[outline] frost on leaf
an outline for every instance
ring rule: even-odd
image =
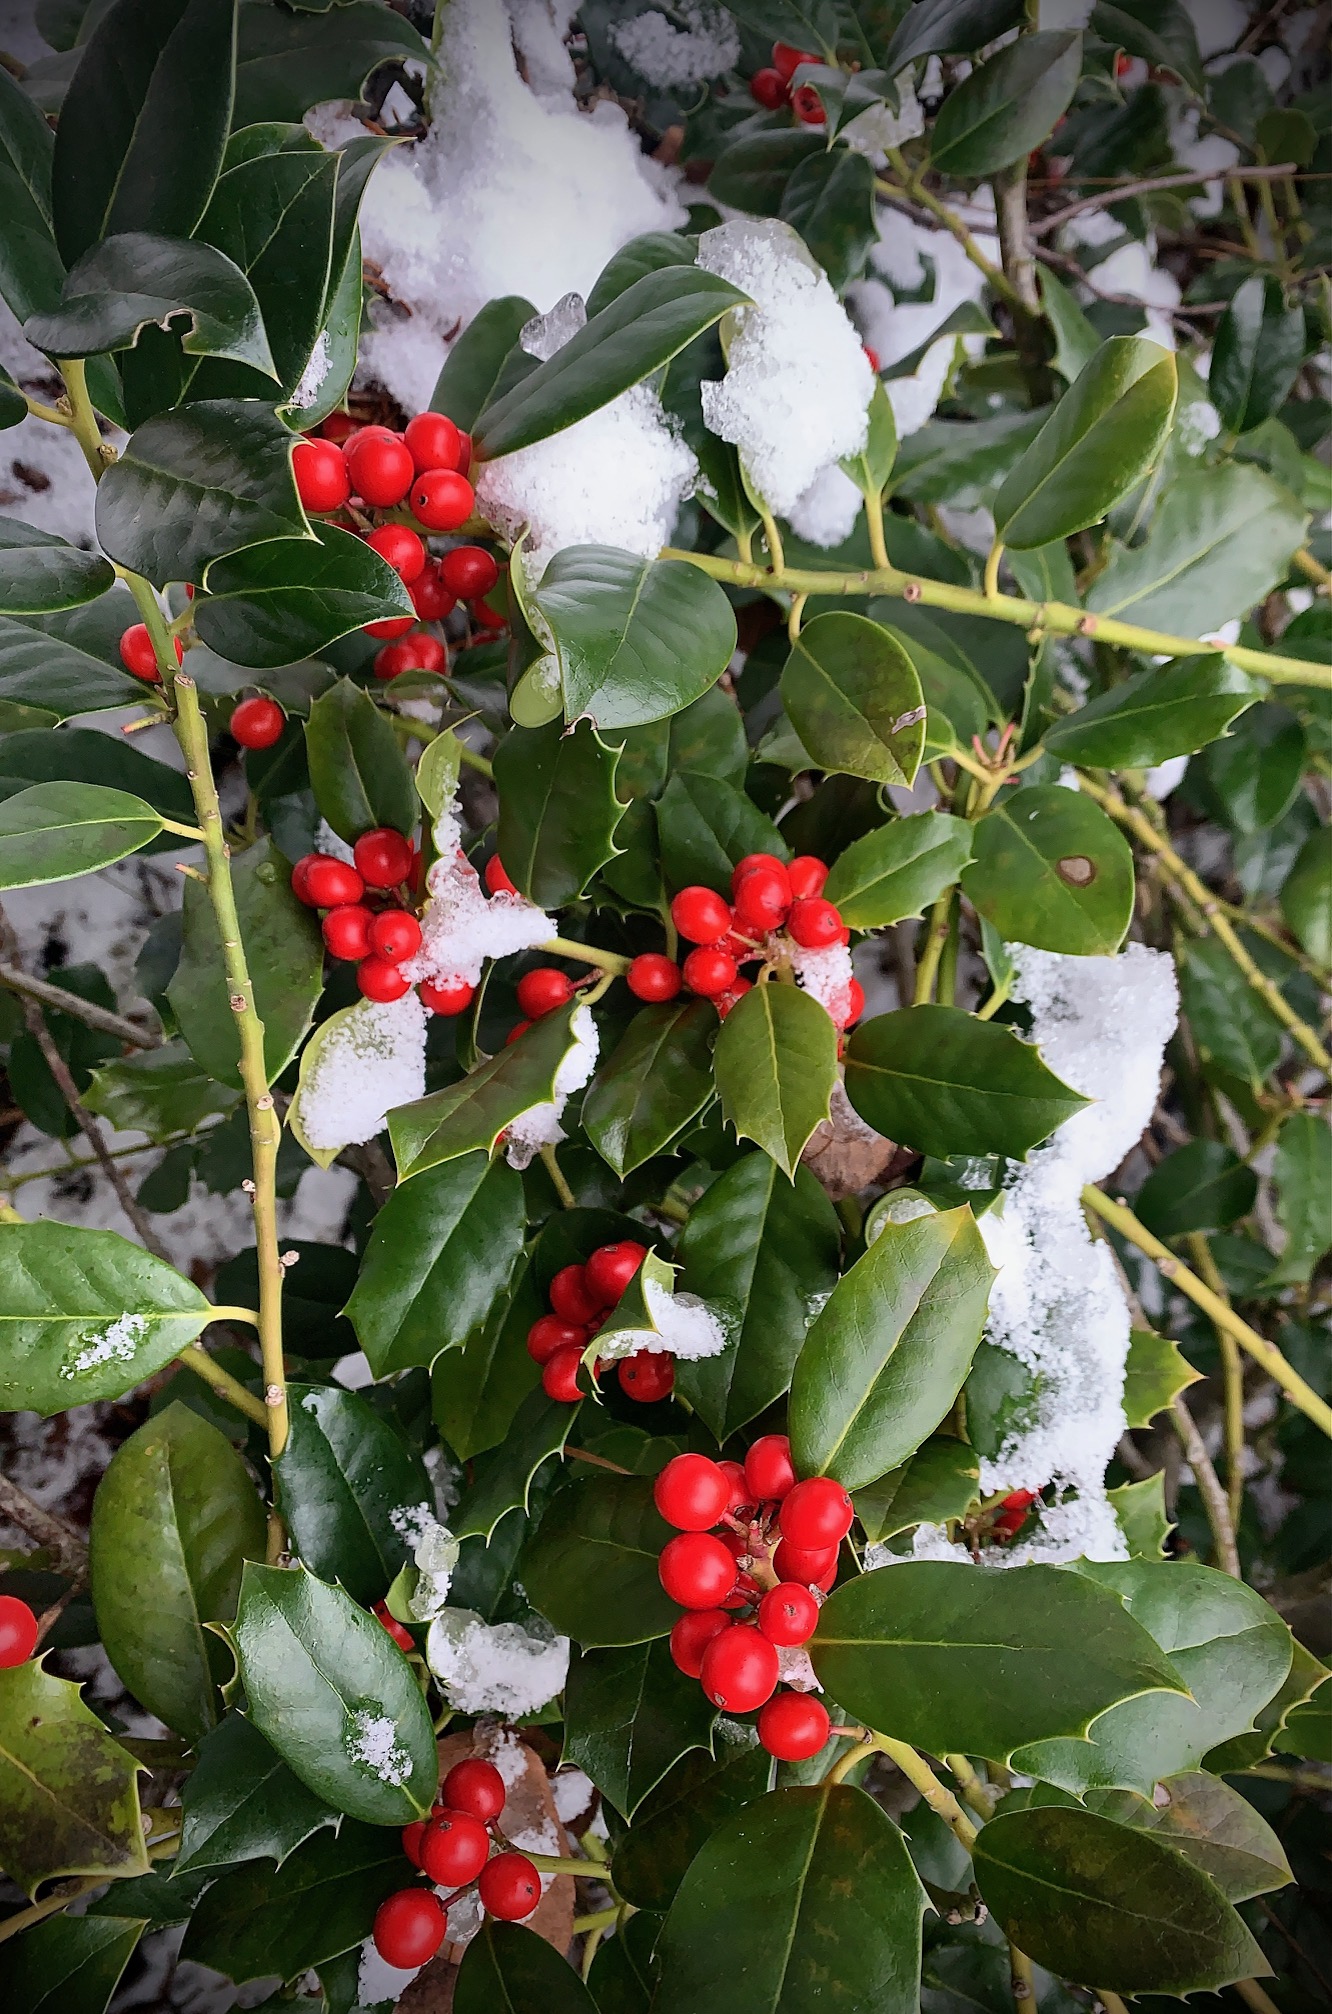
[[[554,1099],[534,1106],[518,1116],[507,1129],[505,1147],[506,1157],[512,1167],[525,1169],[544,1146],[557,1144],[566,1137],[560,1121],[569,1097],[589,1082],[596,1067],[599,1051],[599,1036],[590,1009],[580,1006],[571,1017],[570,1030],[574,1040],[559,1066],[553,1083]]]
[[[301,1133],[311,1147],[324,1153],[373,1139],[384,1128],[389,1110],[424,1096],[427,1013],[413,990],[393,1003],[362,1001],[325,1023],[312,1040],[294,1110]]]
[[[61,1377],[73,1379],[111,1361],[132,1362],[137,1348],[147,1331],[147,1319],[140,1314],[125,1313],[104,1329],[82,1332],[76,1339],[83,1347],[61,1368]]]
[[[391,1786],[400,1787],[411,1777],[411,1756],[397,1739],[396,1724],[392,1718],[369,1707],[358,1707],[353,1711],[346,1737],[347,1752],[353,1762],[367,1769]]]
[[[506,891],[488,896],[460,846],[461,830],[456,799],[444,806],[434,826],[434,843],[439,856],[427,876],[428,897],[421,919],[423,938],[421,950],[402,967],[412,981],[429,980],[441,985],[459,982],[475,985],[486,960],[502,958],[543,943],[558,932],[554,920],[520,895]]]
[[[609,37],[616,50],[645,80],[665,90],[682,85],[695,85],[721,75],[736,63],[741,53],[740,35],[722,7],[709,0],[679,0],[671,11],[684,26],[674,26],[664,13],[653,8],[609,27]]]

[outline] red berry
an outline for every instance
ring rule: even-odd
[[[514,1025],[505,1038],[505,1046],[509,1046],[516,1042],[533,1025],[530,1021],[524,1020]]]
[[[358,431],[357,424],[350,414],[344,410],[337,410],[327,415],[320,425],[319,432],[320,436],[340,446],[344,444],[349,437]]]
[[[481,1758],[468,1758],[454,1765],[444,1777],[440,1795],[447,1805],[458,1811],[465,1812],[486,1824],[501,1815],[506,1799],[506,1789],[503,1777],[495,1765]]]
[[[403,438],[418,473],[439,469],[456,470],[460,467],[460,433],[455,423],[444,414],[427,411],[414,416],[407,424]]]
[[[472,514],[475,499],[473,487],[464,475],[448,470],[431,470],[420,476],[411,484],[409,506],[419,522],[429,530],[447,532],[458,530]]]
[[[669,1646],[672,1660],[688,1677],[699,1678],[703,1655],[709,1643],[724,1630],[733,1626],[730,1617],[719,1609],[691,1610],[679,1617],[670,1632]]]
[[[721,1540],[703,1531],[694,1530],[681,1533],[667,1542],[659,1558],[659,1578],[664,1591],[683,1608],[709,1609],[719,1606],[731,1592],[736,1576],[735,1561]]]
[[[795,89],[792,94],[792,107],[799,122],[811,126],[824,126],[828,116],[817,90],[811,85],[804,85]]]
[[[551,1280],[548,1295],[550,1305],[554,1312],[568,1321],[579,1324],[590,1323],[601,1311],[601,1304],[589,1290],[583,1265],[570,1264],[559,1269]]]
[[[415,618],[411,616],[401,616],[380,620],[363,626],[363,633],[377,639],[396,639],[401,637],[414,627]]]
[[[431,1890],[419,1887],[401,1890],[389,1896],[380,1906],[375,1915],[372,1934],[376,1949],[387,1964],[403,1969],[421,1966],[434,1956],[444,1939],[447,1923],[445,1907]]]
[[[647,1248],[633,1240],[626,1240],[598,1248],[590,1255],[585,1268],[585,1283],[588,1294],[596,1299],[599,1307],[607,1309],[617,1305],[646,1256]]]
[[[776,1649],[754,1625],[741,1623],[714,1638],[703,1654],[700,1675],[703,1691],[712,1702],[730,1713],[745,1713],[761,1706],[773,1693],[780,1673]]]
[[[292,868],[290,885],[293,893],[300,902],[307,906],[315,906],[310,896],[308,886],[308,874],[310,865],[321,856],[308,854],[299,858]]]
[[[750,93],[757,104],[770,111],[779,109],[787,102],[789,95],[787,81],[776,68],[766,67],[756,71],[750,81]]]
[[[441,621],[457,606],[456,598],[444,587],[438,566],[432,562],[427,564],[409,587],[409,595],[421,621]]]
[[[368,504],[377,508],[389,508],[401,502],[411,487],[415,471],[412,456],[405,444],[392,434],[364,429],[350,441],[345,450],[347,469],[354,491]]]
[[[349,961],[358,961],[366,957],[373,948],[371,938],[372,913],[361,904],[338,905],[327,912],[321,927],[324,943],[334,958]]]
[[[1115,67],[1115,77],[1121,77],[1129,73],[1132,68],[1133,58],[1126,52],[1121,50],[1116,56]]]
[[[788,82],[798,67],[806,63],[819,63],[821,59],[817,53],[808,51],[783,42],[774,42],[772,51],[773,63],[782,78]]]
[[[412,870],[413,858],[411,844],[402,834],[391,828],[375,828],[357,838],[353,849],[356,866],[367,885],[372,888],[385,889],[393,887],[407,880]]]
[[[567,1005],[574,995],[574,986],[566,975],[553,968],[539,967],[524,974],[517,982],[516,995],[520,1010],[530,1019],[538,1019]]]
[[[819,1549],[837,1545],[850,1529],[854,1516],[853,1502],[845,1488],[831,1476],[818,1476],[796,1484],[784,1499],[779,1518],[781,1535],[798,1549]]]
[[[468,606],[473,622],[486,630],[494,632],[504,629],[508,621],[508,615],[493,608],[485,601],[480,599],[469,602]]]
[[[674,1360],[667,1352],[642,1350],[619,1362],[617,1370],[618,1383],[627,1396],[639,1403],[654,1403],[667,1398],[674,1388]]]
[[[230,731],[234,739],[245,749],[261,750],[272,746],[279,740],[285,726],[285,715],[281,707],[269,697],[255,695],[240,702],[231,714]]]
[[[402,1850],[413,1866],[419,1870],[422,1864],[420,1856],[420,1841],[426,1829],[427,1820],[417,1820],[410,1823],[402,1828],[401,1834]]]
[[[865,1005],[865,996],[863,988],[858,980],[853,977],[848,984],[848,1004],[845,1018],[841,1025],[845,1028],[851,1027],[863,1016]]]
[[[413,581],[422,573],[426,560],[425,547],[417,534],[407,527],[399,524],[387,524],[377,528],[368,535],[365,541],[405,582]]]
[[[438,1886],[453,1888],[465,1885],[477,1877],[489,1857],[489,1836],[483,1824],[475,1817],[464,1812],[449,1812],[431,1820],[421,1842],[421,1864],[424,1871]]]
[[[731,887],[733,896],[742,879],[757,868],[785,870],[783,862],[774,854],[763,852],[744,855],[731,870]]]
[[[364,882],[361,874],[354,866],[333,856],[316,854],[307,856],[301,864],[305,869],[303,882],[308,894],[303,898],[311,907],[330,908],[359,902],[364,892]]]
[[[292,470],[301,504],[309,513],[324,514],[334,512],[347,502],[351,489],[346,460],[341,447],[328,439],[298,440],[293,450]]]
[[[817,1586],[826,1592],[832,1586],[837,1574],[839,1551],[836,1546],[818,1549],[803,1549],[795,1547],[785,1539],[780,1539],[773,1555],[773,1567],[783,1582],[796,1582],[806,1585]]]
[[[736,981],[738,974],[736,963],[728,953],[716,948],[701,947],[690,952],[683,962],[683,977],[685,986],[701,997],[714,998],[726,992]]]
[[[552,1399],[566,1403],[577,1403],[584,1395],[579,1379],[583,1353],[581,1345],[557,1348],[543,1367],[541,1383],[546,1395]]]
[[[731,923],[730,909],[723,898],[711,889],[696,885],[684,888],[671,902],[671,916],[677,930],[686,941],[700,945],[716,944],[728,931]]]
[[[744,994],[751,990],[753,982],[742,978],[737,978],[730,987],[716,998],[714,1003],[721,1019],[725,1019]]]
[[[782,1499],[794,1485],[795,1477],[788,1436],[772,1434],[759,1438],[746,1453],[744,1464],[745,1473],[755,1503]]]
[[[376,1003],[388,1003],[403,997],[410,988],[410,983],[395,963],[373,952],[361,961],[357,969],[357,984],[363,996]]]
[[[754,935],[761,935],[778,927],[786,917],[792,901],[789,879],[783,866],[778,865],[771,867],[754,867],[740,879],[735,892],[735,919],[740,928]]]
[[[725,1510],[730,1491],[729,1481],[715,1461],[700,1453],[683,1453],[671,1459],[656,1477],[653,1493],[657,1510],[667,1522],[682,1532],[704,1532],[718,1523]]]
[[[400,963],[414,956],[422,944],[422,929],[415,915],[403,910],[386,910],[374,918],[370,928],[370,945],[374,951],[396,963]]]
[[[414,656],[409,644],[403,641],[387,644],[377,653],[373,661],[375,676],[381,680],[387,681],[415,668]]]
[[[445,588],[459,600],[472,600],[485,597],[498,583],[500,572],[497,562],[489,552],[479,546],[467,545],[453,549],[440,561],[440,575]]]
[[[669,1001],[678,995],[682,984],[680,968],[673,960],[660,953],[648,953],[634,957],[626,977],[630,991],[641,1000],[652,1003]]]
[[[813,1633],[818,1619],[818,1606],[806,1583],[784,1582],[766,1592],[759,1605],[757,1619],[760,1630],[772,1642],[780,1646],[795,1646],[805,1643]]]
[[[487,888],[492,894],[517,892],[515,885],[507,874],[498,855],[492,855],[485,865],[483,876]]]
[[[728,1512],[734,1513],[753,1504],[754,1496],[742,1464],[731,1460],[723,1460],[718,1465],[730,1485],[726,1508]]]
[[[119,654],[125,669],[144,682],[158,684],[162,682],[151,637],[145,623],[136,623],[125,630],[119,641]],[[182,642],[177,637],[174,641],[176,660],[180,665],[184,654]]]
[[[29,1605],[18,1597],[10,1595],[0,1595],[0,1668],[12,1668],[22,1664],[30,1657],[37,1643],[38,1627],[37,1617]]]
[[[408,1651],[414,1648],[414,1643],[409,1630],[392,1615],[384,1601],[375,1604],[373,1612],[375,1617],[400,1650]]]
[[[862,346],[863,352],[873,371],[877,375],[881,368],[881,362],[878,352],[870,346],[866,344]]]
[[[798,856],[787,864],[787,873],[793,896],[796,900],[807,899],[821,895],[829,873],[827,865],[814,856]]]
[[[482,1870],[479,1883],[479,1897],[484,1908],[492,1915],[503,1920],[520,1920],[532,1914],[541,1899],[540,1877],[533,1863],[525,1856],[516,1852],[504,1852],[493,1857]]]
[[[1025,1511],[1038,1500],[1039,1492],[1024,1490],[1012,1491],[1002,1499],[1002,1508],[1007,1511],[1018,1510]]]
[[[429,981],[422,981],[418,989],[420,998],[429,1011],[435,1014],[448,1017],[456,1016],[466,1010],[474,997],[475,988],[467,982],[457,981],[444,985]]]
[[[843,927],[840,913],[833,904],[819,897],[798,899],[793,905],[787,921],[787,930],[796,943],[804,948],[823,948],[839,940]]]
[[[779,1760],[795,1762],[809,1759],[824,1747],[830,1735],[830,1717],[822,1702],[814,1696],[794,1691],[785,1691],[771,1697],[761,1709],[758,1721],[759,1740],[763,1747]]]
[[[586,1333],[582,1326],[569,1323],[557,1315],[546,1314],[539,1317],[529,1328],[526,1345],[528,1353],[538,1365],[545,1366],[558,1350],[576,1348],[580,1356]]]

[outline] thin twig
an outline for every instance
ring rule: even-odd
[[[39,1505],[12,1481],[0,1474],[0,1517],[25,1531],[50,1553],[55,1570],[81,1576],[87,1571],[87,1543],[76,1529],[59,1516]]]
[[[106,1009],[48,981],[30,974],[13,964],[0,963],[0,985],[16,993],[29,996],[54,1010],[63,1013],[93,1029],[113,1036],[125,1043],[144,1050],[151,1050],[163,1045],[164,1037],[119,1014]]]
[[[1236,1579],[1243,1578],[1234,1528],[1226,1495],[1207,1452],[1197,1425],[1181,1396],[1177,1395],[1171,1404],[1171,1417],[1199,1491],[1212,1533],[1218,1564],[1221,1570]]]
[[[1231,1527],[1237,1532],[1241,1523],[1244,1489],[1244,1458],[1245,1448],[1243,1360],[1235,1338],[1224,1328],[1213,1325],[1222,1360],[1224,1393],[1224,1441],[1226,1452],[1226,1493]],[[1205,1236],[1201,1233],[1190,1233],[1186,1239],[1195,1268],[1214,1294],[1229,1307],[1230,1298]]]
[[[1299,171],[1294,164],[1221,169],[1201,172],[1179,172],[1127,183],[1093,193],[1038,221],[1032,227],[1033,236],[1046,236],[1057,230],[1074,217],[1086,211],[1113,205],[1121,201],[1178,187],[1197,185],[1227,179],[1262,181],[1297,175]]]

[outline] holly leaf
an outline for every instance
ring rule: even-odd
[[[1277,413],[1286,400],[1303,361],[1306,347],[1304,312],[1297,298],[1287,301],[1283,287],[1277,279],[1254,272],[1235,292],[1217,328],[1208,380],[1208,394],[1229,434],[1245,434]]]
[[[969,822],[941,811],[898,818],[869,832],[844,849],[834,863],[823,892],[838,908],[846,925],[855,930],[875,929],[909,917],[919,916],[957,880],[971,858],[974,828]]]
[[[670,1144],[713,1097],[712,1042],[717,1026],[716,1012],[709,1001],[685,998],[642,1007],[632,1020],[615,1049],[598,1070],[584,1098],[581,1125],[604,1160],[621,1178],[669,1148]]]
[[[539,1931],[485,1916],[477,1934],[467,1945],[453,1991],[453,2014],[498,2014],[499,2009],[540,2008],[547,2014],[597,2014],[597,2005],[580,1977],[563,1956]]]
[[[1178,1394],[1199,1380],[1201,1374],[1194,1370],[1175,1343],[1152,1330],[1135,1327],[1131,1330],[1123,1399],[1127,1425],[1133,1429],[1146,1428],[1155,1416],[1171,1405]]]
[[[584,1652],[571,1663],[565,1694],[565,1758],[578,1764],[619,1812],[628,1819],[680,1758],[692,1749],[710,1749],[716,1710],[697,1684],[676,1668],[665,1640]]]
[[[437,1358],[431,1373],[432,1411],[445,1440],[460,1460],[465,1461],[503,1442],[522,1402],[539,1383],[541,1374],[526,1349],[526,1336],[534,1321],[547,1310],[527,1264],[523,1265],[509,1291],[494,1304],[488,1320],[468,1337],[461,1347]]]
[[[1210,653],[1151,669],[1114,686],[1045,731],[1044,748],[1066,761],[1098,768],[1151,767],[1177,755],[1193,753],[1218,738],[1262,691],[1249,677],[1218,654]]]
[[[662,873],[671,889],[694,885],[728,888],[733,866],[751,852],[771,852],[780,859],[789,858],[789,849],[772,820],[764,815],[740,787],[707,772],[681,769],[672,774],[656,806]]]
[[[369,1607],[382,1596],[413,1550],[410,1539],[418,1511],[433,1515],[434,1495],[424,1463],[391,1422],[357,1393],[332,1386],[289,1386],[289,1436],[273,1467],[279,1504],[296,1554],[313,1573],[339,1581],[356,1600]]]
[[[854,1493],[856,1514],[870,1543],[878,1543],[922,1523],[939,1524],[963,1516],[978,1495],[979,1462],[975,1449],[963,1442],[941,1433],[926,1440],[906,1462]]]
[[[1152,1170],[1135,1200],[1135,1213],[1156,1236],[1167,1239],[1193,1232],[1222,1230],[1250,1212],[1258,1192],[1258,1175],[1222,1142],[1201,1138],[1189,1140],[1163,1157]]]
[[[181,1040],[171,1040],[154,1049],[136,1052],[95,1069],[83,1099],[89,1110],[109,1120],[120,1131],[142,1131],[151,1140],[165,1140],[180,1133],[194,1132],[205,1119],[233,1111],[240,1094],[220,1085],[204,1072]]]
[[[920,0],[908,8],[896,26],[884,57],[884,70],[894,77],[910,62],[931,54],[966,54],[983,48],[1021,23],[1024,11],[1020,0]]]
[[[1110,955],[1120,947],[1131,919],[1134,896],[1133,855],[1127,842],[1102,808],[1078,792],[1049,784],[1023,789],[998,802],[975,826],[973,859],[962,875],[963,892],[1006,941],[1032,944],[1046,950],[1076,955]]]
[[[138,1795],[138,1766],[82,1700],[80,1685],[48,1674],[40,1658],[0,1671],[0,1860],[10,1878],[31,1898],[41,1883],[65,1875],[120,1877],[145,1873],[149,1867]]]
[[[151,805],[126,792],[94,784],[53,782],[21,789],[0,803],[0,889],[47,884],[96,872],[138,850],[161,833],[164,821]]]
[[[617,1890],[639,1910],[660,1911],[667,1909],[692,1861],[710,1836],[729,1818],[764,1795],[768,1787],[769,1763],[762,1746],[739,1746],[723,1740],[716,1755],[704,1744],[686,1751],[634,1809],[632,1828],[616,1843],[615,1876]]]
[[[604,742],[594,726],[583,720],[567,731],[559,720],[538,728],[515,727],[502,739],[494,758],[495,781],[499,794],[498,851],[519,892],[548,911],[580,898],[595,873],[616,855],[615,833],[626,808],[616,796],[616,773],[620,751]]]
[[[108,563],[97,554],[89,553],[17,519],[0,516],[0,613],[22,615],[35,614],[75,607],[94,600],[112,587],[115,577]]]
[[[1286,1243],[1266,1286],[1307,1281],[1332,1240],[1332,1139],[1326,1121],[1307,1111],[1288,1117],[1278,1135],[1272,1170],[1277,1219],[1286,1234]]]
[[[671,1532],[653,1504],[651,1483],[646,1478],[599,1475],[587,1481],[572,1481],[558,1491],[521,1559],[520,1576],[530,1601],[559,1633],[570,1636],[586,1649],[640,1643],[667,1635],[680,1612],[662,1590],[656,1569],[660,1553]]]
[[[337,1823],[337,1813],[296,1778],[246,1716],[233,1711],[200,1743],[197,1764],[182,1786],[182,1834],[174,1872],[223,1868],[251,1859],[267,1859],[278,1867],[317,1829]]]
[[[881,626],[861,616],[839,611],[817,616],[800,631],[781,675],[781,698],[787,715],[815,767],[907,787],[914,781],[924,742],[925,705],[916,671],[903,646]]]
[[[790,1178],[816,1127],[829,1116],[831,1095],[837,1072],[837,1031],[824,1006],[800,988],[774,982],[755,986],[733,1007],[720,1028],[712,1065],[725,1119],[739,1137],[753,1139]]]
[[[935,1156],[1002,1154],[1018,1160],[1087,1101],[1048,1070],[1035,1047],[1020,1040],[1011,1030],[942,1005],[926,1004],[876,1017],[854,1030],[847,1047],[845,1080],[848,1097],[859,1115],[886,1137]]]
[[[1088,1793],[1087,1807],[1114,1822],[1151,1834],[1173,1847],[1211,1878],[1230,1902],[1237,1903],[1279,1888],[1294,1878],[1279,1839],[1241,1792],[1219,1778],[1197,1769],[1164,1778],[1149,1797],[1122,1791]]]
[[[976,180],[1020,161],[1047,139],[1073,98],[1081,71],[1082,47],[1078,32],[1034,32],[1026,33],[974,67],[966,79],[948,94],[934,123],[930,144],[930,167],[954,179]]]
[[[383,825],[408,835],[414,831],[418,820],[417,797],[411,774],[392,727],[363,688],[343,677],[313,701],[304,732],[311,785],[320,811],[335,832],[349,844],[366,831]]]
[[[556,1074],[573,1045],[570,1021],[579,1004],[575,1001],[569,1007],[541,1018],[517,1041],[508,1045],[457,1082],[389,1113],[389,1130],[400,1181],[482,1148],[489,1155],[508,1126],[533,1107],[552,1102]]]
[[[318,654],[338,638],[363,628],[367,623],[413,614],[413,606],[401,579],[365,541],[333,526],[320,525],[313,541],[277,538],[216,561],[208,568],[207,594],[195,600],[195,627],[202,640],[231,663],[268,669]],[[330,697],[327,693],[314,703],[317,708]]]
[[[20,1932],[7,1962],[7,2002],[10,2014],[101,2014],[110,2002],[131,1956],[148,1924],[148,1918],[98,1913],[75,1917],[63,1911]]]
[[[351,0],[315,14],[262,6],[242,6],[236,68],[235,131],[266,122],[300,122],[312,106],[334,100],[359,99],[369,74],[381,64],[396,60],[429,61],[428,45],[407,19],[375,0]]]
[[[451,1515],[450,1527],[458,1539],[477,1536],[488,1543],[501,1519],[512,1509],[529,1510],[532,1481],[545,1461],[562,1451],[579,1415],[579,1405],[548,1398],[543,1389],[531,1389],[519,1404],[501,1444],[480,1455],[474,1466],[472,1479],[457,1513]]]

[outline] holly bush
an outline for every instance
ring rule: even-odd
[[[583,300],[491,299],[454,330],[428,407],[399,409],[356,357],[404,323],[357,235],[365,193],[411,160],[478,8],[219,0],[42,1],[50,57],[0,70],[0,290],[52,382],[0,380],[0,426],[64,432],[96,486],[94,547],[0,519],[0,890],[27,890],[170,854],[177,899],[144,935],[137,1007],[80,958],[44,977],[3,946],[8,1102],[115,1199],[127,1232],[27,1213],[20,1179],[0,1212],[0,1389],[9,1412],[118,1422],[87,1527],[5,1482],[0,1509],[20,1533],[0,1595],[0,1836],[10,2009],[104,2009],[146,1932],[270,2004],[753,2014],[1079,2007],[1203,1991],[1254,2009],[1322,2005],[1328,1930],[1291,1876],[1312,1869],[1328,1742],[1320,1572],[1326,1555],[1328,1058],[1317,1023],[1332,950],[1327,806],[1329,117],[1325,89],[1298,96],[1270,8],[1203,53],[1181,0],[1048,10],[1002,0],[761,0],[661,14],[589,0],[571,31],[581,121],[614,114],[677,177],[678,225],[622,241]],[[685,472],[658,536],[649,497],[619,543],[559,533],[570,487],[652,485],[662,453]],[[252,1240],[217,1266],[190,1265],[170,1222],[194,1186],[249,1197]],[[343,1237],[301,1242],[284,1213],[312,1162],[353,1187]],[[971,287],[914,352],[875,355],[896,313],[928,311],[948,251]],[[712,61],[686,85],[634,67],[645,18]],[[61,1661],[97,1643],[124,1692],[99,1713]],[[339,97],[361,115],[335,148],[300,122]]]

